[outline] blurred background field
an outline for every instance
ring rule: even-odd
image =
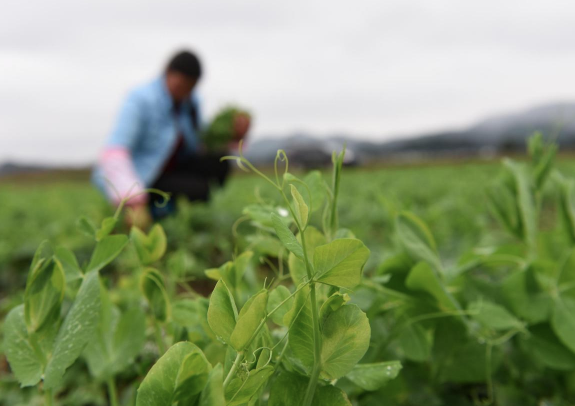
[[[418,164],[345,168],[342,180],[340,221],[342,226],[350,229],[369,246],[372,252],[370,263],[372,268],[386,257],[394,254],[391,238],[391,227],[397,210],[410,210],[419,216],[428,224],[436,239],[441,255],[449,264],[473,246],[494,244],[497,238],[505,238],[487,208],[486,186],[498,173],[500,160],[463,162],[451,160],[422,162]],[[7,279],[18,278],[23,286],[29,262],[40,242],[47,239],[56,244],[62,244],[73,250],[80,250],[92,242],[79,231],[76,223],[80,216],[85,216],[97,223],[113,212],[101,194],[89,183],[87,171],[56,171],[32,174],[19,174],[5,177],[0,183],[0,266],[4,270],[0,275],[4,286],[19,287]],[[191,272],[201,277],[205,269],[218,265],[231,256],[233,243],[232,226],[241,216],[245,207],[263,200],[277,200],[263,179],[236,170],[226,187],[217,191],[210,203],[192,203],[179,201],[180,213],[163,221],[172,246],[189,250],[187,255],[198,255]],[[565,174],[575,174],[575,164],[569,155],[559,158],[558,166]],[[324,179],[329,180],[330,173],[324,173]]]

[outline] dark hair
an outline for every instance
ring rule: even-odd
[[[191,52],[187,51],[180,51],[172,57],[168,64],[166,68],[166,72],[178,72],[186,76],[194,78],[201,78],[201,67],[200,62],[196,55]]]

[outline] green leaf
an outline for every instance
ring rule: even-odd
[[[355,239],[357,238],[354,233],[350,230],[346,228],[341,228],[336,231],[336,232],[334,236],[334,239]]]
[[[330,296],[323,304],[320,309],[319,318],[320,326],[322,326],[327,319],[333,312],[337,310],[342,306],[346,304],[350,299],[349,294],[343,294],[336,292]]]
[[[230,290],[235,290],[240,286],[243,276],[248,268],[254,253],[250,251],[246,251],[232,261],[228,261],[218,268],[209,269],[204,272],[208,278],[218,281],[218,280],[223,279]]]
[[[181,327],[186,329],[188,334],[189,340],[193,342],[197,342],[207,338],[211,331],[207,319],[208,304],[204,307],[203,303],[198,300],[186,299],[181,299],[172,304],[172,321]],[[204,299],[207,303],[207,299]]]
[[[260,391],[274,372],[274,368],[271,366],[265,366],[265,367],[253,370],[248,372],[248,377],[244,379],[237,377],[230,382],[225,391],[225,396],[227,401],[226,406],[238,406],[249,402],[250,400],[258,395]]]
[[[281,217],[274,213],[272,213],[271,216],[272,223],[278,237],[284,246],[297,257],[304,260],[303,248],[289,228],[282,219]]]
[[[308,226],[304,232],[305,238],[306,248],[308,255],[308,260],[313,263],[314,254],[315,250],[318,246],[326,244],[326,238],[321,232],[314,227]],[[296,257],[294,254],[290,253],[288,260],[290,275],[295,285],[299,285],[307,276],[306,266],[303,260]],[[297,237],[298,242],[301,242],[301,236],[299,233]]]
[[[497,330],[504,330],[518,328],[523,328],[523,324],[503,307],[494,303],[481,301],[477,301],[469,304],[468,309],[472,317],[485,327]]]
[[[178,402],[183,405],[193,404],[207,384],[209,374],[212,369],[211,365],[198,347],[195,351],[185,357],[182,363],[177,377],[176,388],[173,401]]]
[[[68,249],[64,247],[57,247],[55,250],[55,258],[62,268],[64,272],[67,284],[68,283],[81,279],[82,279],[83,275],[81,268],[73,252]]]
[[[149,265],[161,259],[165,252],[167,247],[167,239],[163,229],[160,224],[155,224],[147,235],[137,227],[132,227],[130,236],[142,265]]]
[[[553,143],[549,143],[545,144],[543,140],[543,135],[539,132],[535,132],[528,140],[528,150],[532,160],[535,182],[537,189],[541,189],[553,167],[553,162],[557,149],[557,145]]]
[[[56,322],[60,315],[60,309],[64,298],[66,282],[64,273],[58,262],[51,259],[38,262],[38,267],[28,279],[24,296],[25,317],[27,328],[29,333],[33,333],[39,331],[43,328]]]
[[[289,344],[290,348],[296,357],[301,361],[303,366],[309,369],[313,366],[314,358],[313,324],[312,320],[310,300],[310,289],[306,286],[298,291],[294,297],[292,308],[288,311],[284,317],[284,325],[291,326],[289,330]]]
[[[282,372],[275,380],[271,388],[268,406],[301,406],[303,403],[309,378],[292,373]],[[340,389],[330,385],[324,386],[317,385],[312,404],[314,406],[350,406],[352,405],[344,392]]]
[[[263,289],[248,300],[242,308],[239,314],[236,325],[230,337],[230,345],[238,352],[243,351],[248,344],[250,339],[253,335],[259,325],[265,318],[267,314],[266,312],[268,296],[268,291]]]
[[[406,280],[406,285],[410,290],[426,292],[437,300],[440,309],[445,310],[460,310],[460,305],[445,288],[437,275],[430,266],[430,265],[424,262],[421,262],[412,268]]]
[[[385,385],[389,381],[396,378],[402,368],[400,361],[391,361],[389,362],[385,362],[366,364],[359,364],[354,367],[351,372],[346,375],[346,377],[359,387],[367,391],[374,391],[379,389]]]
[[[407,322],[409,323],[403,328],[399,337],[399,344],[407,359],[418,362],[424,362],[430,358],[433,343],[430,336],[427,332],[420,324]]]
[[[66,369],[74,363],[90,339],[92,339],[98,324],[100,308],[100,294],[99,277],[97,271],[86,275],[75,299],[59,330],[55,340],[52,355],[47,365],[44,376],[44,384],[45,388],[54,388],[61,384],[62,378]]]
[[[232,270],[233,274],[234,288],[239,286],[244,275],[250,264],[250,262],[253,256],[253,252],[249,251],[246,251],[234,259],[233,265],[234,265]]]
[[[223,369],[221,364],[219,364],[215,367],[214,367],[208,377],[208,382],[204,390],[202,391],[199,403],[199,406],[226,406],[226,403],[224,395],[223,382]]]
[[[536,279],[532,267],[530,267],[525,270],[513,273],[504,280],[501,286],[502,293],[510,309],[517,315],[531,323],[540,323],[549,319],[553,303],[548,293],[543,291]]]
[[[513,191],[508,185],[502,182],[496,182],[487,189],[487,194],[489,206],[494,215],[507,230],[518,238],[522,237],[521,223],[519,211]]]
[[[530,248],[534,248],[536,244],[537,232],[537,223],[538,221],[536,213],[534,197],[532,191],[533,186],[529,174],[525,165],[516,163],[510,160],[505,160],[504,164],[513,176],[515,181],[516,197],[521,219],[523,240]]]
[[[486,346],[478,343],[476,339],[461,343],[455,347],[449,357],[443,360],[440,377],[441,382],[470,383],[481,383],[485,382],[487,372],[495,373],[501,363],[501,353],[498,347],[493,347],[492,361],[489,370],[487,367],[486,350]]]
[[[145,314],[138,308],[130,309],[123,313],[113,306],[105,306],[102,302],[102,309],[96,337],[92,338],[86,347],[83,354],[86,359],[92,376],[102,381],[114,376],[123,371],[141,351],[145,342]],[[105,314],[105,307],[109,308],[108,314]]]
[[[551,325],[555,333],[563,344],[573,352],[575,353],[575,299],[564,297],[559,297],[555,302],[551,319]]]
[[[315,170],[310,172],[304,177],[303,181],[307,184],[311,194],[310,211],[314,212],[321,208],[325,200],[326,195],[325,188],[325,184],[322,178],[321,172]]]
[[[299,224],[302,229],[305,229],[308,221],[309,213],[309,209],[302,196],[297,189],[292,183],[291,186],[291,194],[294,201],[295,213]]]
[[[487,344],[479,343],[477,337],[470,337],[464,324],[452,318],[441,318],[435,324],[435,330],[433,350],[433,367],[437,372],[437,376],[440,382],[475,383],[484,383],[487,375]],[[500,346],[493,346],[489,373],[495,373],[502,361]]]
[[[229,343],[232,334],[236,326],[238,314],[234,299],[231,293],[222,279],[220,279],[216,285],[210,297],[208,312],[208,322],[213,332],[225,342]]]
[[[208,381],[208,388],[210,385],[208,375],[210,367],[200,349],[190,342],[181,342],[172,346],[156,363],[149,371],[138,389],[136,402],[136,406],[172,406],[177,400],[188,400],[197,394],[202,382]],[[199,403],[209,405],[217,403]],[[217,367],[209,375],[211,377]],[[182,404],[190,404],[185,402]]]
[[[400,241],[407,254],[415,261],[422,261],[426,262],[438,271],[442,269],[435,242],[431,233],[423,221],[413,214],[409,212],[402,212],[396,217],[395,228]]]
[[[108,217],[103,219],[101,226],[96,232],[96,241],[100,241],[101,240],[110,234],[116,226],[117,222],[116,218],[112,217]]]
[[[4,333],[4,349],[12,371],[21,385],[23,387],[36,385],[40,381],[43,371],[42,358],[38,356],[30,342],[25,320],[24,311],[24,305],[20,305],[10,311],[5,320],[3,325]]]
[[[289,172],[284,172],[283,177],[284,181],[287,182],[295,182],[300,181],[300,179],[291,173]]]
[[[146,268],[142,274],[140,280],[140,289],[147,300],[151,309],[155,319],[162,321],[168,320],[171,314],[170,301],[165,286],[162,275],[156,270],[152,268]]]
[[[292,298],[286,300],[291,294],[288,288],[282,285],[280,285],[275,289],[271,291],[269,297],[267,307],[267,312],[269,313],[278,306],[286,299],[285,303],[274,312],[271,317],[273,322],[281,326],[285,326],[284,321],[284,317],[287,312],[291,309],[294,299]]]
[[[222,278],[222,274],[219,268],[211,268],[206,270],[205,269],[204,273],[208,278],[213,280],[218,281]]]
[[[369,257],[370,252],[360,240],[352,239],[339,239],[315,249],[313,261],[315,272],[314,279],[325,284],[351,289],[360,283],[362,270]]]
[[[282,243],[276,237],[271,235],[257,234],[252,234],[245,237],[246,243],[253,247],[254,251],[261,255],[266,256],[273,258],[277,258],[280,253],[284,251],[284,247]]]
[[[561,294],[572,296],[574,292],[570,292],[570,288],[575,284],[575,248],[572,248],[566,259],[557,269],[557,273],[552,274],[552,278],[549,286],[545,286],[551,289],[558,288],[560,292],[564,292]]]
[[[233,276],[233,269],[234,265],[232,261],[228,261],[222,265],[218,268],[212,268],[204,271],[205,275],[209,278],[216,281],[223,279],[226,283],[231,288],[235,287],[235,279]]]
[[[322,349],[321,353],[322,367],[322,374],[328,379],[338,379],[350,372],[353,368],[363,357],[369,346],[371,330],[367,317],[358,306],[352,304],[348,304],[331,313],[322,325]]]
[[[94,223],[90,220],[84,216],[81,216],[77,221],[77,226],[79,230],[87,236],[94,239],[96,238],[96,227]]]
[[[124,235],[112,235],[104,238],[98,242],[96,246],[86,270],[86,274],[95,271],[99,271],[115,259],[122,251],[128,242],[128,237]]]
[[[253,204],[245,207],[242,213],[252,220],[252,225],[259,228],[266,229],[270,229],[274,227],[271,219],[270,212],[280,216],[280,219],[287,225],[291,224],[292,220],[287,209],[281,207],[277,207],[269,205]]]
[[[575,369],[575,354],[561,343],[548,324],[540,324],[529,328],[530,335],[525,339],[521,340],[522,346],[527,355],[537,360],[547,367],[557,370],[568,371]]]
[[[139,353],[145,342],[145,316],[141,309],[137,307],[129,309],[122,314],[114,333],[112,342],[114,367],[115,372],[119,372],[125,368]]]
[[[559,199],[559,210],[561,217],[560,217],[564,227],[570,239],[571,244],[575,244],[575,181],[572,179],[566,179],[559,175],[558,176],[559,190],[560,194]]]

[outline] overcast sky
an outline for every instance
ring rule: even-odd
[[[184,46],[194,49],[202,58],[206,73],[200,88],[208,116],[226,103],[236,102],[251,109],[255,116],[252,138],[283,135],[302,130],[322,136],[342,132],[361,137],[381,140],[411,135],[421,131],[464,127],[490,114],[519,110],[546,102],[575,100],[575,5],[574,1],[456,0],[331,1],[305,0],[276,1],[262,0],[82,0],[2,0],[0,19],[0,162],[8,159],[56,163],[83,163],[94,160],[113,124],[118,109],[128,89],[157,75],[172,52]]]

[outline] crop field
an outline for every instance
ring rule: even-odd
[[[236,159],[249,173],[239,173],[206,204],[177,201],[178,213],[145,231],[123,225],[121,210],[115,212],[87,181],[9,182],[0,185],[0,405],[226,406],[476,406],[567,406],[575,404],[575,162],[556,156],[556,147],[537,136],[530,140],[526,157],[499,161],[373,168],[344,168],[342,155],[334,155],[333,169],[304,173],[286,168],[286,157],[278,152],[277,167],[260,171],[242,157]]]

